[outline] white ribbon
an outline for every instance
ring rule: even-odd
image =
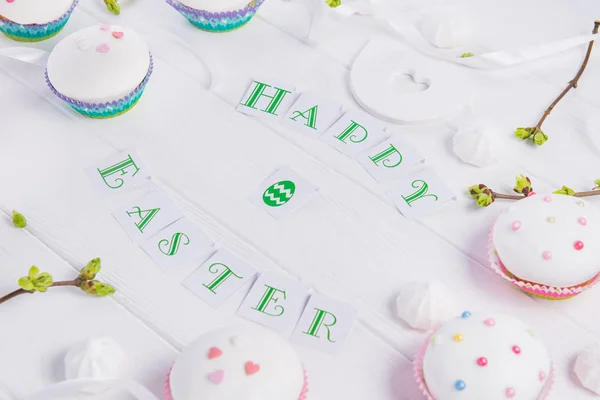
[[[46,51],[40,49],[29,47],[8,47],[0,49],[0,57],[5,57],[13,59],[34,65],[45,66],[50,53]]]
[[[92,400],[101,399],[108,400],[129,399],[133,398],[139,400],[160,400],[143,386],[135,381],[122,379],[98,379],[88,378],[63,381],[31,396],[26,397],[22,400]]]

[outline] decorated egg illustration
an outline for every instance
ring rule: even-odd
[[[263,194],[263,202],[267,205],[271,207],[278,207],[283,205],[290,201],[294,195],[296,188],[296,186],[293,181],[285,180],[276,183],[267,188]]]

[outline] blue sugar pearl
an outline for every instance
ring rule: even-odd
[[[471,313],[468,311],[466,311],[462,313],[462,318],[467,318],[471,316]]]
[[[455,384],[455,388],[460,391],[464,390],[466,387],[466,383],[462,380],[457,380]]]

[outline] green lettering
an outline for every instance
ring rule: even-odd
[[[145,210],[141,210],[140,206],[133,206],[134,211],[127,211],[128,216],[131,218],[132,214],[137,214],[140,219],[135,225],[142,234],[144,230],[161,209],[159,208]]]
[[[315,337],[320,338],[319,331],[324,327],[327,331],[327,340],[332,343],[335,343],[335,341],[331,339],[331,332],[330,328],[337,324],[337,319],[335,315],[327,311],[315,308],[316,313],[314,317],[308,330],[302,333]],[[329,324],[325,323],[325,318],[329,316],[333,319]]]
[[[243,277],[236,274],[226,265],[221,263],[214,263],[209,266],[208,269],[210,273],[215,274],[219,273],[219,275],[210,283],[208,285],[204,284],[202,285],[212,292],[216,294],[216,289],[232,276],[241,280]],[[219,266],[225,267],[224,268],[223,272],[219,272]]]
[[[261,110],[261,111],[277,116],[277,110],[283,101],[286,95],[292,92],[280,88],[274,87],[275,91],[274,95],[269,95],[264,93],[267,88],[273,87],[263,82],[254,81],[255,86],[247,100],[242,104],[250,108],[257,109],[256,106],[261,97],[265,97],[271,99],[271,100],[265,109]]]
[[[283,300],[287,299],[286,298],[286,292],[270,286],[266,285],[265,286],[267,289],[259,302],[257,306],[252,308],[253,309],[265,314],[272,316],[281,316],[285,311],[283,306],[278,305],[273,308],[279,313],[270,313],[266,310],[270,303],[277,303],[277,301],[281,299],[274,296],[279,292],[283,294]]]
[[[434,194],[428,194],[428,185],[425,181],[421,180],[416,180],[412,182],[411,186],[418,190],[408,196],[402,196],[406,203],[411,207],[411,203],[419,199],[427,197],[432,197],[436,200],[433,201],[438,201],[438,196]]]
[[[373,156],[369,156],[372,162],[377,165],[380,162],[382,162],[382,165],[387,168],[392,168],[396,167],[402,163],[403,158],[401,153],[396,149],[394,145],[390,144],[390,147],[379,153]],[[393,155],[397,155],[398,160],[392,164],[389,158]]]
[[[316,105],[311,108],[303,112],[297,110],[293,113],[294,115],[289,119],[296,121],[300,117],[306,120],[305,125],[306,126],[316,130],[316,125],[318,109],[318,105]]]
[[[136,170],[131,176],[135,176],[139,171],[139,169],[131,157],[128,153],[128,157],[124,160],[116,164],[111,166],[104,169],[97,169],[101,176],[104,182],[109,188],[113,189],[117,189],[121,187],[124,183],[124,179],[120,178],[115,178],[113,184],[116,184],[116,186],[112,186],[107,180],[107,178],[115,174],[120,173],[120,177],[128,174],[128,168],[132,167]]]
[[[368,131],[363,126],[352,120],[351,119],[351,124],[341,133],[335,137],[346,144],[349,143],[345,140],[348,139],[354,143],[358,143],[362,142],[367,139],[368,135]],[[353,133],[360,128],[364,134],[361,138]]]

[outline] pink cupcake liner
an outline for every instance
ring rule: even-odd
[[[565,288],[549,286],[520,281],[513,278],[496,253],[493,243],[493,237],[494,225],[489,233],[488,240],[489,260],[493,271],[505,280],[516,286],[523,291],[532,295],[543,298],[554,300],[563,300],[573,297],[594,286],[600,281],[600,273],[589,281],[581,285]]]
[[[427,338],[427,340],[422,343],[413,359],[413,374],[420,390],[423,394],[426,400],[436,400],[429,391],[426,384],[423,369],[423,362],[427,347],[431,339],[435,332],[432,332]],[[551,362],[550,371],[545,384],[536,400],[544,400],[548,398],[555,381],[555,369],[553,364]]]
[[[302,390],[299,396],[298,400],[307,400],[308,398],[309,387],[308,386],[308,374],[305,368],[303,366],[304,384]],[[167,374],[165,385],[165,396],[166,400],[174,400],[171,394],[170,381],[170,377],[172,370],[172,366]]]

